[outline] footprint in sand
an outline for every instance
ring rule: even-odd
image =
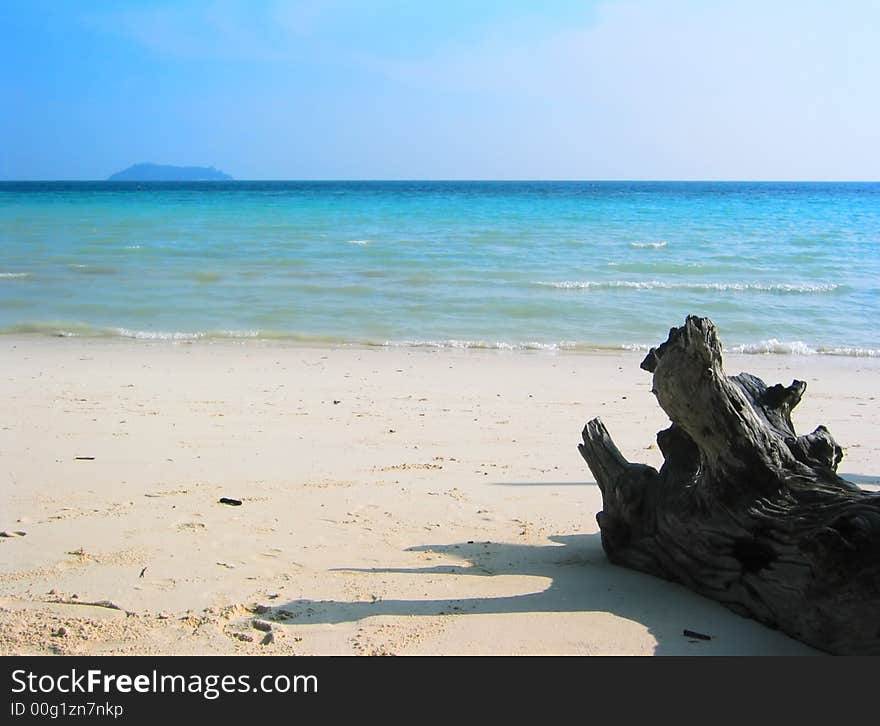
[[[196,522],[186,522],[178,525],[177,529],[181,531],[202,531],[206,529],[206,525],[204,523]]]

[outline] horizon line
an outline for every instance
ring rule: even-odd
[[[218,184],[240,182],[267,182],[290,183],[313,182],[430,182],[452,183],[463,182],[498,183],[731,183],[774,184],[793,183],[816,184],[830,183],[849,184],[869,184],[880,183],[880,179],[724,179],[698,178],[669,179],[657,178],[617,178],[595,179],[555,178],[485,178],[463,177],[459,178],[397,177],[380,178],[330,177],[274,178],[245,178],[190,180],[112,180],[108,178],[0,179],[0,183],[113,183],[122,184],[145,183],[201,183]]]

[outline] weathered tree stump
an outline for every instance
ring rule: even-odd
[[[601,489],[604,509],[597,516],[604,550],[611,562],[676,582],[819,649],[838,654],[880,654],[880,493],[869,493],[835,474],[843,452],[823,425],[804,437],[796,435],[789,416],[807,388],[804,382],[770,386],[746,372],[730,378],[723,373],[720,343],[711,320],[690,316],[682,327],[670,330],[668,341],[649,352],[640,366],[653,374],[653,391],[673,425],[656,436],[665,461],[659,472],[648,465],[630,463],[621,455],[599,418],[587,422],[579,449]]]

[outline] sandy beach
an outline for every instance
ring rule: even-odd
[[[0,394],[7,410],[0,430],[0,529],[10,536],[0,537],[0,654],[663,654],[810,654],[816,651],[672,584],[613,566],[604,557],[595,520],[602,498],[576,448],[584,422],[600,415],[628,459],[660,465],[654,434],[668,423],[650,391],[650,375],[638,369],[643,353],[567,353],[297,346],[261,341],[167,342],[7,336],[0,341]],[[880,389],[880,359],[827,356],[730,356],[725,357],[726,372],[752,371],[770,383],[806,379],[808,391],[794,418],[800,433],[825,423],[847,452],[839,473],[875,490],[880,478],[880,431],[873,418]],[[681,635],[685,628],[712,635],[712,641],[694,641]],[[242,501],[239,507],[218,502],[223,497]]]

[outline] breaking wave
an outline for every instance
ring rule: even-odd
[[[728,348],[729,352],[748,354],[813,355],[833,355],[851,357],[880,357],[880,349],[844,346],[812,346],[800,341],[781,341],[774,338],[754,343],[738,345]]]
[[[659,280],[642,281],[620,280],[608,280],[606,281],[537,281],[532,284],[568,290],[597,290],[618,288],[643,290],[664,289],[673,289],[704,291],[744,291],[803,294],[832,292],[839,289],[839,285],[832,283],[781,283],[777,284],[759,283],[668,282]]]

